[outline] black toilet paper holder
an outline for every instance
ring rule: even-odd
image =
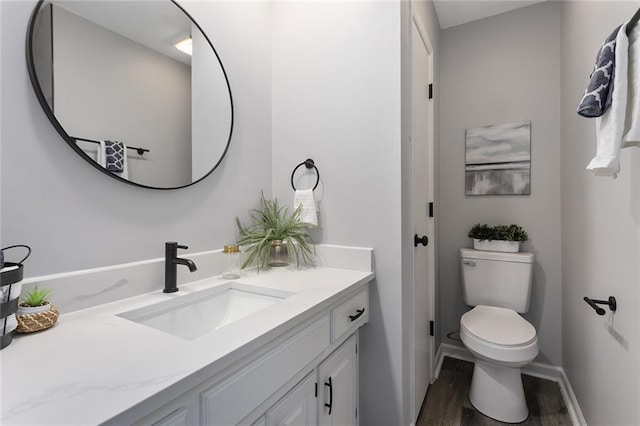
[[[606,300],[598,300],[589,298],[585,296],[583,300],[588,304],[595,310],[597,314],[603,316],[607,312],[602,308],[597,305],[608,305],[611,311],[616,311],[617,307],[617,303],[615,297],[611,296]]]

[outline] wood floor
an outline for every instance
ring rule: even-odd
[[[506,424],[487,417],[474,409],[469,400],[468,396],[473,370],[473,363],[456,359],[445,357],[438,379],[430,386],[416,426],[450,426],[465,425],[492,426]],[[556,382],[525,375],[522,375],[525,395],[530,413],[528,418],[521,425],[551,426],[572,425],[566,406],[562,398],[559,386]]]

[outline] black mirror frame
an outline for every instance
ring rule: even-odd
[[[35,23],[38,13],[45,0],[39,0],[32,13],[28,26],[26,44],[26,59],[29,76],[36,96],[43,110],[51,123],[68,145],[86,161],[101,172],[112,178],[131,185],[144,188],[159,190],[170,190],[183,188],[191,186],[203,180],[210,175],[218,167],[225,157],[230,146],[234,125],[234,111],[233,98],[229,81],[225,68],[216,50],[207,35],[200,26],[187,11],[174,0],[169,0],[181,11],[186,15],[202,34],[211,48],[217,59],[225,79],[228,91],[230,103],[230,125],[229,134],[225,148],[220,157],[211,170],[199,179],[188,184],[180,186],[163,188],[144,185],[128,180],[109,172],[90,157],[80,148],[64,129],[53,113],[45,97],[39,82],[37,78],[33,56],[33,49],[32,42]]]

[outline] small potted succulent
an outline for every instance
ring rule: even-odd
[[[59,313],[55,307],[48,299],[51,294],[50,290],[35,287],[29,291],[21,298],[16,315],[18,323],[16,330],[21,333],[27,333],[42,330],[50,327],[54,325],[59,317]]]
[[[243,225],[237,217],[236,222],[240,237],[236,243],[240,246],[245,247],[243,251],[247,254],[242,267],[243,269],[257,262],[258,266],[287,266],[294,257],[297,265],[302,261],[310,262],[314,254],[315,247],[309,235],[306,225],[300,221],[300,206],[289,216],[287,208],[279,206],[277,199],[267,201],[262,193],[260,208],[252,210],[250,214],[252,222],[249,226]]]
[[[509,252],[515,253],[519,251],[520,247],[520,243],[524,242],[528,240],[528,234],[523,228],[515,224],[507,225],[498,225],[492,228],[486,224],[476,224],[468,231],[468,237],[473,239],[473,247],[477,250]]]

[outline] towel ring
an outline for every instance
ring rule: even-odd
[[[307,169],[311,169],[311,168],[315,169],[315,171],[317,175],[317,179],[315,184],[312,190],[314,190],[318,187],[320,177],[318,168],[316,167],[313,159],[307,159],[303,162],[302,162],[295,167],[292,173],[291,178],[291,186],[295,192],[296,188],[294,184],[294,175],[298,168],[304,165]]]

